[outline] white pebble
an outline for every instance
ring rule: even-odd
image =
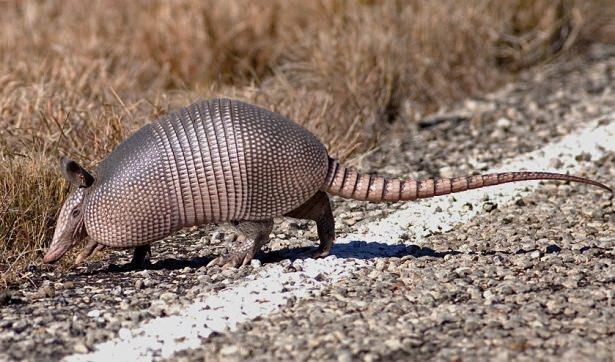
[[[120,329],[118,333],[120,339],[125,340],[132,338],[132,334],[131,331],[127,328],[124,327]]]
[[[507,128],[511,126],[511,121],[506,118],[501,118],[497,120],[496,125],[501,128]]]
[[[250,263],[250,265],[254,268],[258,268],[262,265],[260,261],[256,259],[252,259]]]

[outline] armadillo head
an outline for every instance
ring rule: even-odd
[[[87,234],[84,222],[84,211],[88,189],[94,181],[93,177],[77,163],[63,156],[60,161],[60,166],[63,176],[75,186],[71,192],[63,205],[58,218],[52,242],[43,259],[43,263],[52,263],[58,260],[73,246],[85,238]]]

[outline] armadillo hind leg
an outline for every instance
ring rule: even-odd
[[[325,192],[319,191],[302,205],[285,215],[292,218],[311,220],[316,222],[320,244],[316,250],[310,253],[310,256],[315,258],[324,257],[328,255],[335,239],[335,223],[329,198]]]
[[[147,259],[148,255],[151,255],[151,246],[148,244],[146,245],[137,246],[134,250],[132,259],[129,265],[133,269],[145,269],[149,264],[149,260]]]
[[[209,263],[208,266],[237,267],[249,264],[254,256],[258,253],[262,246],[268,243],[270,234],[273,227],[273,220],[266,220],[262,221],[238,221],[234,225],[240,234],[229,252],[216,258]]]

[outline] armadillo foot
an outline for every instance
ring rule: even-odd
[[[331,206],[328,195],[321,191],[319,191],[307,201],[296,209],[284,215],[292,218],[312,220],[316,222],[320,244],[316,250],[302,253],[299,256],[300,259],[313,258],[319,258],[326,257],[329,253],[335,239],[335,221],[332,212]]]
[[[309,250],[301,252],[297,255],[297,259],[314,259],[323,258],[329,255],[329,249],[324,249],[320,247],[316,248],[318,249],[313,250]]]
[[[329,255],[330,250],[330,246],[329,248],[324,248],[318,247],[318,248],[310,253],[311,257],[314,258],[323,258]]]
[[[209,262],[207,266],[219,266],[225,268],[236,268],[250,263],[254,256],[249,253],[243,254],[238,254],[232,253],[234,254],[221,255]]]
[[[273,220],[268,220],[264,221],[240,221],[233,224],[238,230],[241,233],[229,253],[220,256],[209,262],[207,266],[238,267],[249,264],[253,258],[258,252],[269,240],[269,235],[273,226]]]
[[[104,248],[104,246],[92,240],[90,240],[86,245],[79,255],[77,257],[73,265],[75,267],[80,265],[89,257],[96,252]]]

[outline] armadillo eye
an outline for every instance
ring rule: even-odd
[[[74,217],[78,217],[80,214],[80,209],[74,209],[72,212],[72,216]]]

